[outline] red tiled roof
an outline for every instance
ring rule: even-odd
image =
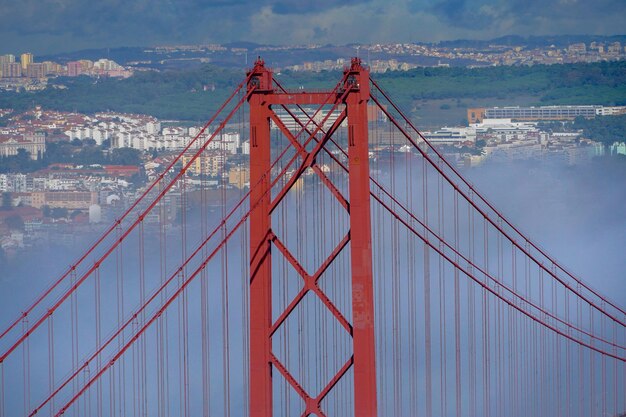
[[[10,210],[0,210],[0,222],[5,222],[3,221],[7,218],[15,215],[19,215],[22,219],[26,221],[35,219],[39,219],[43,218],[43,212],[40,210],[33,207],[27,206],[23,206],[21,207],[15,207]]]

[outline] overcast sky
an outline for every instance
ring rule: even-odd
[[[90,48],[144,45],[246,41],[275,44],[314,43],[331,43],[335,44],[360,43],[433,41],[451,39],[485,39],[511,34],[527,35],[596,34],[600,35],[623,34],[626,26],[626,0],[330,0],[10,0],[0,0],[0,53],[17,53],[27,50],[40,54]]]

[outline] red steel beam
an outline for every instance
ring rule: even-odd
[[[352,288],[355,413],[358,417],[377,417],[377,412],[374,316],[373,280],[370,199],[369,160],[367,104],[370,97],[369,82],[369,71],[361,66],[360,60],[353,58],[351,68],[347,74],[346,89],[352,89],[347,99],[349,176]]]
[[[284,136],[288,138],[290,142],[296,149],[302,160],[306,160],[308,153],[293,134],[288,130],[284,124],[276,114],[277,113],[272,112],[271,117],[272,121],[276,124],[283,134]],[[313,170],[345,209],[349,211],[349,205],[347,200],[335,186],[315,162],[311,167]],[[311,132],[309,132],[310,137],[315,135]],[[294,117],[293,113],[288,113]]]
[[[272,324],[271,295],[271,243],[269,239],[271,228],[271,217],[269,212],[271,193],[271,160],[269,110],[266,99],[272,88],[272,76],[270,71],[264,68],[262,61],[257,61],[255,68],[249,73],[250,82],[249,89],[258,91],[249,97],[250,114],[250,183],[257,185],[251,189],[250,202],[252,208],[250,216],[250,251],[251,255],[250,310],[250,417],[272,417],[271,335],[270,330]]]
[[[288,93],[275,93],[268,97],[267,100],[270,105],[309,105],[320,104],[328,102],[329,95],[333,95],[333,92],[316,92],[312,93],[306,92],[291,93],[287,92]],[[328,104],[332,104],[335,100],[334,100]]]

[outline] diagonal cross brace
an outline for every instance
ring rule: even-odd
[[[321,140],[316,145],[314,149],[309,153],[296,172],[290,179],[288,183],[282,189],[270,205],[270,215],[276,207],[282,200],[295,183],[301,176],[307,168],[311,167],[320,151],[322,150],[324,146],[346,117],[346,113],[344,110],[335,121],[331,127]],[[319,126],[311,137],[313,137],[316,132],[320,130]],[[327,119],[330,115],[330,111],[326,117]]]
[[[323,274],[347,245],[350,240],[350,232],[346,235],[320,267],[313,276],[309,275],[306,271],[275,234],[272,233],[270,239],[304,280],[304,286],[271,327],[270,336],[274,334],[287,318],[295,309],[309,291],[313,291],[348,333],[352,335],[352,326],[339,310],[323,292],[317,283]]]
[[[335,186],[326,175],[314,161],[311,167],[336,198],[346,211],[349,211],[349,203],[340,191]],[[306,150],[284,124],[276,114],[275,112],[271,112],[270,117],[296,149],[299,154],[305,161],[309,154]],[[302,132],[306,131],[313,138],[313,134],[304,126],[301,131]],[[314,121],[311,118],[310,121]]]
[[[301,417],[305,417],[313,414],[319,417],[327,417],[321,409],[321,403],[334,387],[343,377],[352,366],[354,362],[354,358],[352,355],[316,397],[310,396],[306,391],[290,373],[274,354],[271,354],[270,360],[274,366],[300,396],[304,400],[306,408]]]

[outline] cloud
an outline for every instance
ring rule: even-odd
[[[336,9],[340,7],[371,3],[373,0],[344,0],[340,2],[333,0],[320,0],[314,1],[306,0],[302,1],[289,1],[269,2],[271,6],[272,11],[277,14],[294,15],[307,15],[313,13],[318,13],[324,11]]]
[[[460,25],[467,28],[483,28],[499,18],[493,7],[477,4],[471,4],[465,0],[446,0],[435,3],[429,10],[436,16],[440,17],[445,21],[451,24]]]
[[[94,2],[79,0],[28,0],[18,1],[0,0],[0,53],[13,52],[29,49],[39,53],[93,47],[150,45],[168,43],[228,42],[240,40],[279,44],[292,43],[410,42],[460,38],[484,38],[513,34],[523,35],[580,33],[599,34],[623,33],[626,4],[623,0],[598,0],[593,2],[577,0],[409,0],[345,0],[341,2],[330,0],[256,0],[211,1],[199,0],[101,0]]]
[[[481,0],[439,0],[427,7],[429,11],[443,21],[451,25],[456,25],[477,31],[493,26],[498,27],[510,26],[520,34],[532,35],[537,34],[595,33],[612,34],[622,33],[625,21],[626,3],[619,0],[598,0],[593,2],[574,0],[499,0],[488,2]],[[424,5],[424,0],[411,0],[411,10],[417,10]]]

